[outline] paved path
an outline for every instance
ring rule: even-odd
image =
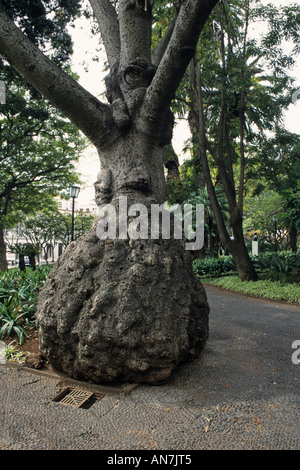
[[[74,409],[52,401],[58,392],[57,381],[29,373],[0,366],[0,449],[69,450],[88,450],[92,449],[113,450],[179,450],[226,449],[239,450],[270,449],[300,450],[300,397],[300,365],[292,363],[292,343],[300,338],[300,307],[253,299],[206,286],[211,309],[210,320],[210,338],[203,354],[195,361],[179,368],[166,386],[138,386],[128,394],[109,393],[86,409]]]

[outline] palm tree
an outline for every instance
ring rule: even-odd
[[[19,269],[24,272],[26,268],[25,263],[25,256],[28,256],[29,258],[30,265],[34,271],[36,269],[35,256],[40,253],[38,246],[31,244],[25,244],[23,245],[15,244],[13,245],[9,245],[9,248],[12,253],[14,253],[18,254],[19,258]]]

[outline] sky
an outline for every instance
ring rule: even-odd
[[[99,55],[105,58],[103,46],[99,45],[99,38],[90,33],[89,21],[85,19],[81,19],[76,22],[76,27],[72,32],[74,44],[74,52],[72,60],[72,68],[79,76],[79,83],[94,95],[102,100],[104,99],[102,95],[105,90],[103,79],[106,74],[103,70],[104,61],[92,61],[93,57]],[[83,208],[95,206],[94,199],[94,184],[97,175],[100,170],[99,158],[95,149],[93,146],[89,146],[80,160],[78,166],[78,170],[81,174],[83,182],[78,200],[78,206]],[[173,146],[179,157],[180,161],[189,156],[182,151],[185,140],[189,138],[190,135],[187,122],[182,120],[176,123],[173,133]],[[300,99],[296,103],[291,105],[285,117],[285,128],[292,132],[300,133]],[[291,74],[299,85],[299,99],[300,97],[300,56],[296,65]],[[271,3],[276,6],[285,5],[296,2],[275,0],[271,2],[268,0],[262,0],[263,4]],[[261,25],[257,25],[249,31],[254,37],[258,37],[261,33]],[[99,52],[99,47],[102,52]]]

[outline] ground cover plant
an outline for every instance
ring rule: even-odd
[[[28,336],[28,329],[34,327],[35,321],[36,304],[39,292],[52,268],[51,264],[44,266],[37,266],[36,270],[27,267],[25,272],[18,268],[14,268],[9,270],[4,273],[0,273],[0,339],[12,337],[17,337],[18,343],[21,344],[26,336]]]
[[[296,283],[282,283],[281,281],[259,280],[255,282],[242,282],[237,275],[211,280],[211,284],[233,291],[254,296],[275,300],[284,301],[300,304],[300,286]]]
[[[272,280],[280,280],[286,282],[299,282],[300,278],[300,252],[296,253],[283,251],[278,253],[266,253],[252,259],[258,269],[263,272],[267,273],[269,278]]]

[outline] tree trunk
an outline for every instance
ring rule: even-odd
[[[7,260],[6,255],[6,246],[4,238],[3,228],[2,227],[0,223],[0,271],[5,272],[8,268]]]
[[[36,261],[35,256],[37,256],[33,253],[29,255],[29,259],[30,265],[33,271],[37,270],[36,269]]]
[[[165,196],[165,182],[163,173],[162,148],[154,139],[136,130],[132,130],[108,149],[99,151],[103,169],[96,182],[96,199],[99,207],[115,209],[116,216],[117,238],[108,226],[108,238],[100,240],[99,224],[107,217],[99,215],[91,230],[69,246],[59,259],[39,297],[38,316],[41,352],[57,370],[61,370],[72,377],[100,382],[144,382],[156,385],[167,380],[175,366],[188,359],[196,357],[205,345],[208,335],[208,317],[209,309],[204,288],[193,273],[191,253],[186,250],[185,241],[178,239],[151,239],[151,205],[163,203]],[[141,239],[135,239],[136,231],[127,237],[127,229],[136,219],[134,209],[147,209],[148,226]],[[127,198],[125,211],[129,216],[124,227],[124,198]],[[144,205],[138,207],[132,204]]]
[[[205,134],[206,130],[204,115],[201,75],[199,67],[195,68],[195,63],[192,62],[191,72],[194,82],[194,88],[196,92],[197,100],[197,105],[199,121],[198,125],[200,145],[200,153],[208,192],[210,200],[215,217],[220,239],[225,247],[234,258],[241,281],[257,281],[258,277],[253,264],[246,249],[243,233],[243,227],[242,212],[237,203],[232,171],[227,171],[223,158],[222,146],[219,141],[219,155],[214,149],[207,139]],[[235,238],[231,241],[225,225],[217,198],[211,175],[210,168],[207,156],[207,150],[211,154],[218,168],[221,180],[228,202],[230,213],[230,224]],[[220,122],[220,133],[219,131],[220,142],[223,138],[223,129],[222,116],[225,117],[225,102],[224,107],[221,113]]]
[[[289,244],[292,251],[293,252],[297,252],[297,244],[298,232],[296,227],[295,224],[291,224],[290,226],[289,235]]]
[[[124,103],[119,102],[115,105],[115,120],[125,123],[123,135],[98,149],[102,167],[95,184],[96,200],[100,213],[91,230],[78,240],[70,244],[57,263],[39,297],[38,312],[38,321],[40,332],[40,348],[43,355],[56,368],[75,378],[90,380],[94,382],[141,382],[156,384],[166,381],[174,368],[179,364],[198,355],[207,341],[209,307],[204,289],[192,270],[192,255],[186,248],[184,239],[175,239],[172,225],[170,229],[170,237],[153,238],[151,231],[156,226],[151,217],[151,209],[163,203],[166,197],[166,185],[163,162],[163,147],[170,142],[174,118],[167,107],[161,114],[161,121],[154,135],[127,124]],[[135,95],[132,89],[126,105],[131,116],[136,114],[141,90],[137,89]],[[142,211],[146,211],[147,226],[144,231],[140,224],[141,233],[130,230]],[[99,229],[105,227],[105,232],[103,240]],[[110,219],[106,216],[108,209],[112,215]]]
[[[240,243],[235,243],[234,247],[231,248],[231,253],[234,259],[238,272],[241,282],[248,281],[257,281],[258,277],[255,269],[252,262],[247,250],[244,242]]]
[[[151,0],[119,0],[117,10],[109,0],[90,0],[106,50],[110,71],[106,81],[108,104],[102,103],[56,66],[16,27],[5,12],[6,1],[0,0],[0,52],[21,75],[57,107],[88,137],[98,150],[101,164],[95,187],[100,214],[92,228],[78,240],[70,244],[57,262],[40,294],[37,311],[41,353],[56,368],[76,378],[83,378],[97,383],[125,381],[160,383],[166,381],[176,365],[199,354],[208,337],[208,305],[204,289],[192,269],[192,259],[184,240],[173,236],[156,238],[150,236],[154,223],[150,221],[140,240],[132,229],[136,210],[145,211],[149,215],[153,206],[165,202],[166,188],[162,156],[163,147],[170,144],[174,121],[170,105],[191,58],[195,52],[199,36],[210,13],[219,0],[181,0],[176,7],[176,17],[153,62],[151,62],[151,39],[152,13]],[[124,226],[124,209],[121,203],[126,198],[131,211]],[[99,235],[105,224],[110,229],[106,240]],[[116,236],[111,221],[121,228]],[[105,204],[111,220],[104,214]]]
[[[21,271],[25,271],[26,270],[25,261],[25,257],[24,255],[20,253],[18,256],[19,256],[19,268]]]

